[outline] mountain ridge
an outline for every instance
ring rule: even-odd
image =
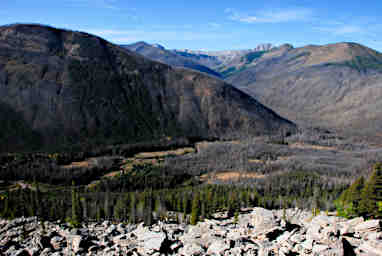
[[[259,103],[253,98],[222,81],[195,71],[177,68],[149,60],[140,55],[110,43],[101,38],[86,33],[63,30],[39,25],[18,24],[0,27],[0,103],[21,116],[25,127],[9,138],[7,131],[16,130],[20,123],[12,121],[7,130],[2,130],[0,134],[4,135],[9,147],[1,150],[12,150],[12,144],[20,135],[29,134],[31,143],[26,140],[14,150],[25,148],[41,144],[46,146],[53,145],[60,147],[65,145],[90,144],[127,143],[156,137],[175,136],[216,137],[220,138],[244,135],[264,134],[284,128],[288,130],[296,128],[293,124]],[[38,138],[38,143],[34,142]]]
[[[182,67],[191,69],[211,75],[220,78],[220,74],[206,66],[201,65],[201,64],[188,59],[182,56],[180,56],[166,49],[162,46],[158,44],[152,45],[142,41],[136,43],[128,45],[121,45],[122,47],[142,55],[152,60],[158,61],[165,64],[177,67]]]
[[[370,48],[354,43],[346,42],[321,46],[310,45],[305,47],[295,48],[284,48],[268,52],[255,61],[253,66],[234,74],[225,80],[259,99],[266,106],[274,109],[288,118],[301,124],[320,126],[351,132],[373,134],[380,132],[382,123],[378,121],[382,115],[378,109],[382,108],[382,103],[379,99],[382,95],[380,88],[382,84],[382,54]]]

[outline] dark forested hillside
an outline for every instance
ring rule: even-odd
[[[1,126],[0,134],[2,148],[7,151],[41,148],[41,146],[58,148],[64,146],[121,143],[129,143],[170,136],[183,136],[209,138],[227,138],[247,134],[253,135],[293,129],[294,125],[260,104],[253,98],[226,83],[206,75],[186,69],[175,69],[163,64],[151,61],[102,39],[85,33],[68,31],[37,25],[11,25],[0,27],[0,110],[3,114],[0,118],[7,126]]]

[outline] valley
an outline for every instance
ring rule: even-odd
[[[15,24],[0,26],[0,218],[9,220],[0,222],[0,229],[20,223],[37,225],[38,220],[52,227],[64,223],[68,229],[83,235],[94,226],[105,223],[104,228],[111,228],[110,223],[123,223],[135,230],[157,228],[163,223],[186,227],[180,232],[185,235],[193,228],[223,216],[231,233],[251,209],[261,209],[261,214],[250,216],[255,219],[275,213],[280,226],[283,212],[300,213],[311,218],[294,231],[304,237],[300,242],[308,240],[305,227],[321,213],[340,215],[330,220],[354,228],[344,218],[381,218],[382,211],[375,208],[382,198],[379,180],[382,151],[381,110],[382,56],[379,52],[355,43],[342,43],[320,46],[312,45],[296,48],[288,44],[277,46],[265,44],[246,50],[218,51],[167,50],[162,46],[140,42],[130,45],[117,45],[91,34],[34,24]],[[338,230],[342,235],[327,235],[337,241],[324,250],[333,251],[347,243],[348,232]],[[370,245],[363,233],[351,231],[351,252],[363,244]],[[0,243],[0,254],[13,249],[13,243],[22,245],[4,236],[4,245]],[[275,238],[253,249],[254,255],[264,248],[276,248]],[[361,211],[353,194],[357,194],[365,206]],[[71,236],[65,231],[58,239],[69,241]],[[315,240],[318,251],[326,237]],[[186,242],[171,252],[186,250]],[[271,237],[282,235],[266,230]],[[208,252],[208,248],[201,247],[201,254]],[[357,187],[360,177],[366,181]],[[257,229],[248,228],[248,220],[244,232]],[[293,232],[282,226],[281,232]],[[303,249],[295,248],[296,253],[303,253]],[[128,251],[132,256],[139,249]],[[58,252],[62,247],[50,250]]]

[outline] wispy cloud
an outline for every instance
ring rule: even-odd
[[[221,24],[213,22],[209,22],[211,23],[208,23],[208,27],[212,29],[217,29],[221,28]]]
[[[253,15],[249,15],[248,13],[239,12],[234,9],[229,8],[224,11],[230,16],[227,17],[231,20],[246,23],[279,23],[295,21],[299,21],[308,20],[312,15],[312,10],[304,8],[288,9],[265,10],[258,12]]]
[[[118,0],[63,0],[72,5],[73,5],[81,7],[95,7],[113,10],[121,10],[121,9],[118,4]],[[136,10],[132,8],[130,11]]]
[[[348,25],[339,24],[332,26],[318,27],[314,27],[314,29],[322,32],[326,32],[330,33],[334,35],[348,35],[361,34],[365,34],[367,31],[360,26],[358,25]]]

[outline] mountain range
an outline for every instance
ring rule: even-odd
[[[276,47],[269,45],[251,50],[237,51],[208,52],[187,50],[172,50],[177,54],[206,66],[220,73],[221,77],[226,81],[254,97],[264,104],[287,118],[303,126],[317,126],[355,134],[361,134],[374,135],[382,132],[382,54],[363,45],[348,42],[325,45],[308,45],[303,47],[295,48],[291,44],[286,44]]]
[[[382,54],[376,51],[361,45],[353,43],[338,43],[321,46],[311,45],[299,48],[283,47],[266,53],[249,67],[227,78],[226,80],[255,97],[264,104],[274,109],[286,117],[300,124],[336,129],[350,133],[375,135],[382,131]]]
[[[220,73],[213,70],[207,66],[203,65],[198,62],[196,62],[190,58],[184,57],[164,48],[163,46],[158,45],[151,45],[147,43],[143,42],[139,42],[129,45],[120,45],[123,47],[130,50],[138,53],[150,59],[164,63],[170,65],[177,67],[183,67],[195,70],[217,77],[221,77]]]
[[[172,67],[146,58],[125,48],[110,43],[100,38],[86,33],[63,30],[40,25],[17,24],[0,27],[0,117],[2,125],[0,131],[1,151],[14,151],[52,147],[59,148],[67,145],[123,143],[127,143],[171,136],[179,136],[221,139],[255,135],[295,129],[295,125],[261,104],[252,97],[221,80],[190,69]]]

